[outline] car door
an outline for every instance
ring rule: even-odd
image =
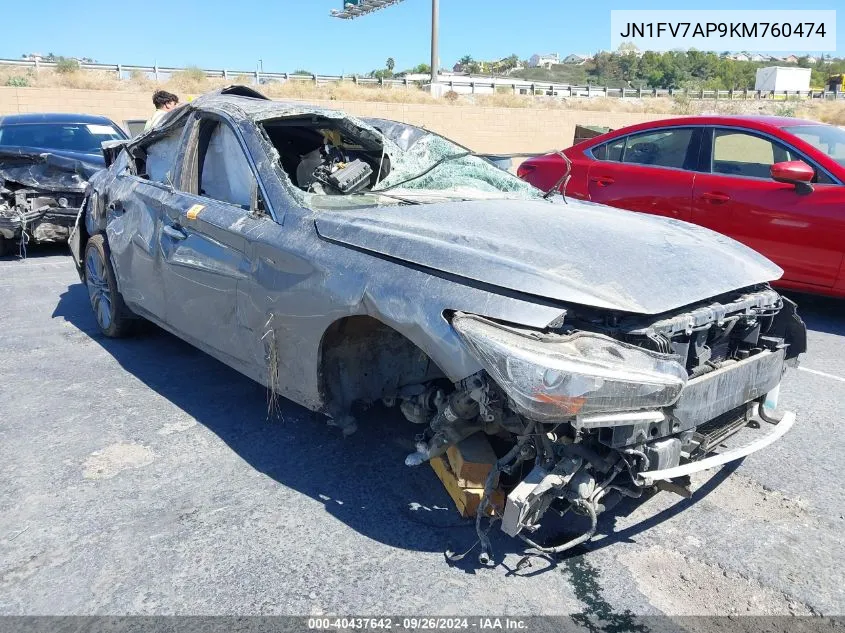
[[[160,236],[162,259],[162,278],[167,305],[166,322],[176,333],[235,367],[243,369],[248,357],[244,328],[238,312],[238,291],[251,274],[251,247],[248,235],[266,222],[273,223],[262,211],[256,174],[236,129],[225,119],[203,114],[194,121],[185,152],[185,162],[181,173],[180,192],[165,209]]]
[[[702,128],[692,127],[669,127],[635,133],[611,140],[593,149],[592,154],[596,160],[591,163],[588,175],[588,194],[590,200],[625,209],[684,220],[688,220],[691,212],[692,187],[699,161],[699,138]]]
[[[842,186],[833,181],[805,156],[791,147],[760,132],[738,128],[714,127],[709,130],[705,142],[710,158],[709,172],[697,175],[693,192],[693,216],[692,221],[737,239],[766,256],[784,269],[783,281],[801,285],[831,287],[836,280],[842,262],[845,239],[845,217],[842,212]],[[773,180],[769,171],[774,163],[789,160],[803,160],[816,169],[816,181],[811,190]]]
[[[91,203],[104,204],[108,210],[107,236],[113,264],[122,296],[129,307],[139,313],[159,321],[165,321],[165,294],[161,279],[161,264],[159,254],[159,237],[164,209],[173,203],[173,198],[179,194],[174,191],[173,184],[181,154],[182,141],[187,117],[183,117],[146,143],[134,148],[132,157],[123,151],[112,168],[116,179],[109,188],[110,199],[99,201],[92,199]]]

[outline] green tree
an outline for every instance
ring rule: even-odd
[[[431,68],[429,64],[421,63],[409,70],[408,73],[421,74],[431,74]]]
[[[395,62],[394,58],[390,57],[388,57],[386,61],[386,69],[392,73],[395,67]]]
[[[632,54],[620,55],[617,62],[621,79],[629,84],[633,84],[638,79],[639,59],[636,55]]]
[[[518,55],[512,53],[511,55],[502,60],[504,70],[511,70],[519,66],[520,62]]]
[[[619,63],[619,56],[604,52],[595,54],[592,61],[593,74],[597,83],[604,84],[608,84],[617,82],[622,79],[622,72]]]
[[[638,71],[638,78],[644,80],[647,85],[651,87],[663,87],[663,72],[660,63],[660,54],[650,51],[646,51],[640,60]]]

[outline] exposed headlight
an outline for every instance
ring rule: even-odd
[[[67,208],[69,204],[69,202],[67,198],[63,197],[58,197],[57,202],[58,206],[62,208]]]
[[[627,411],[668,406],[677,400],[687,380],[687,372],[674,356],[661,354],[623,343],[602,335],[584,332],[567,335],[545,335],[513,330],[473,315],[457,314],[451,323],[469,349],[490,375],[504,390],[523,415],[541,421],[552,421],[588,413]]]

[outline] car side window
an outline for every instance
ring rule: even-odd
[[[771,179],[770,169],[773,164],[799,158],[792,156],[788,149],[764,137],[742,131],[723,129],[716,129],[714,133],[712,171],[719,174],[734,175],[754,178]]]
[[[627,138],[626,136],[607,143],[607,160],[618,162],[621,161]]]
[[[257,187],[256,178],[248,160],[233,130],[226,123],[216,122],[207,138],[207,143],[200,147],[199,195],[211,198],[250,210]]]
[[[621,160],[623,150],[625,146],[626,137],[621,137],[621,138],[609,141],[600,145],[596,146],[591,149],[592,154],[595,159],[605,161],[613,161],[617,162]]]
[[[144,165],[137,164],[139,175],[153,181],[173,186],[173,178],[176,161],[179,152],[182,133],[185,124],[182,124],[163,137],[156,140],[143,148],[145,153]]]
[[[694,164],[688,165],[688,155],[693,134],[693,128],[676,128],[678,129],[661,130],[639,133],[628,136],[622,159],[624,163],[658,166],[681,169],[694,168]]]

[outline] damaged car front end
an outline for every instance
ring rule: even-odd
[[[425,439],[408,459],[412,465],[441,453],[448,445],[481,430],[488,434],[511,433],[516,443],[491,471],[478,516],[482,563],[489,561],[489,541],[481,525],[481,517],[497,477],[528,472],[507,495],[504,506],[493,510],[506,534],[520,537],[533,548],[548,554],[560,553],[588,540],[596,530],[597,517],[625,497],[640,497],[647,488],[667,482],[683,489],[688,475],[747,456],[779,439],[795,423],[794,413],[775,414],[783,369],[805,349],[804,329],[793,304],[770,289],[759,289],[656,320],[633,316],[597,318],[536,330],[464,313],[453,314],[450,321],[464,343],[485,369],[448,398],[446,406],[434,415]],[[589,517],[590,525],[582,535],[563,543],[541,545],[531,538],[545,512],[552,508],[561,515],[569,511]],[[761,437],[711,455],[748,425],[772,427]]]
[[[103,166],[95,161],[45,151],[37,148],[11,147],[0,147],[0,255],[12,249],[15,244],[25,245],[30,242],[38,243],[66,241],[83,201],[88,178]]]
[[[492,439],[496,455],[476,518],[483,562],[491,560],[485,516],[501,521],[502,530],[551,555],[591,538],[599,515],[623,497],[638,497],[651,486],[683,488],[688,474],[740,458],[776,440],[794,423],[794,414],[776,412],[781,375],[806,348],[806,332],[793,303],[768,287],[783,272],[768,260],[735,241],[694,225],[576,201],[547,200],[539,191],[454,143],[420,128],[376,119],[364,121],[340,112],[268,101],[248,88],[237,87],[198,98],[170,114],[156,130],[107,148],[109,168],[93,177],[70,245],[102,331],[109,336],[124,334],[131,319],[149,319],[285,397],[325,415],[345,432],[353,432],[367,406],[379,402],[396,407],[419,431],[406,465],[423,465],[479,432]],[[590,526],[579,538],[555,545],[538,541],[535,534],[546,511],[586,515]],[[745,429],[763,436],[735,445]],[[503,485],[504,501],[492,492]]]
[[[66,241],[84,197],[88,180],[104,166],[101,144],[106,141],[124,140],[128,137],[114,122],[102,116],[60,113],[35,113],[0,116],[0,255],[17,250],[23,257],[28,243]]]

